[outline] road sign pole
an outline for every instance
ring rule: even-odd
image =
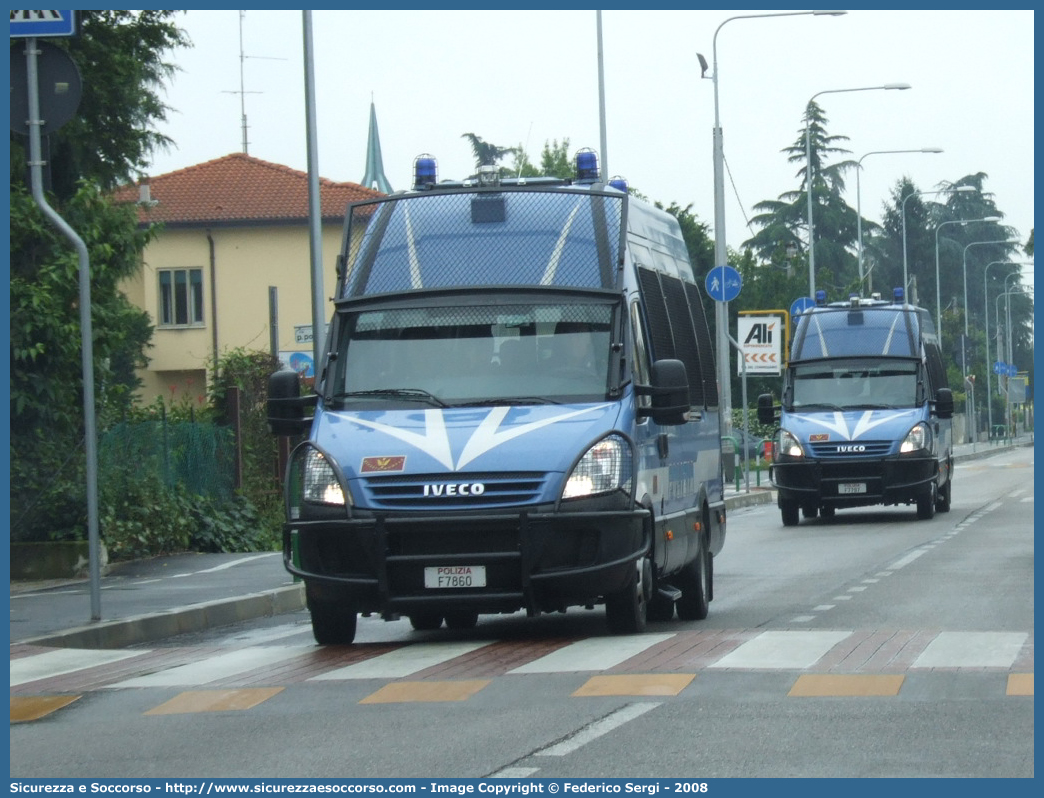
[[[25,39],[29,117],[28,122],[30,175],[32,195],[46,217],[73,245],[77,252],[79,265],[79,303],[81,330],[81,353],[85,444],[91,620],[101,620],[100,593],[100,552],[97,480],[97,443],[91,309],[91,297],[89,255],[85,243],[57,212],[49,206],[43,193],[41,129],[44,123],[40,111],[38,60],[39,47],[35,36]]]

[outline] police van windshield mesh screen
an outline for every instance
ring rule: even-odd
[[[457,191],[414,194],[351,207],[347,228],[347,255],[342,297],[406,291],[484,285],[543,286],[590,288],[613,288],[617,279],[624,197],[604,195],[584,190],[513,190],[506,187],[499,191]]]
[[[909,357],[919,356],[919,347],[917,341],[916,318],[912,312],[894,307],[870,308],[851,310],[841,308],[807,314],[802,320],[792,354],[793,360],[862,355]]]

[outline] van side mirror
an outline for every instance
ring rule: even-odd
[[[305,417],[304,410],[306,406],[314,406],[318,398],[317,396],[302,397],[300,393],[300,378],[297,372],[289,370],[282,370],[271,375],[269,379],[267,405],[267,414],[270,431],[275,435],[290,436],[302,434],[307,431],[312,421],[312,417]]]
[[[650,386],[635,385],[636,392],[641,395],[649,395],[652,399],[650,408],[639,408],[639,414],[650,416],[659,425],[676,425],[686,423],[688,414],[691,408],[688,378],[685,366],[679,359],[663,359],[652,363],[650,370]]]
[[[758,422],[763,425],[774,425],[778,419],[778,413],[779,407],[775,405],[771,394],[763,394],[758,396],[757,411]]]
[[[935,407],[935,412],[938,417],[942,419],[951,419],[954,413],[954,403],[951,389],[947,388],[940,388],[936,390]]]

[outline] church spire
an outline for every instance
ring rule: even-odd
[[[392,193],[392,188],[384,173],[382,157],[374,103],[371,98],[370,120],[367,146],[365,174],[361,182],[364,187],[377,190],[387,194]]]

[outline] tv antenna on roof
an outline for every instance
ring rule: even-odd
[[[240,89],[236,91],[225,90],[221,93],[240,94],[241,106],[242,150],[243,154],[248,154],[247,117],[245,106],[245,93],[252,93],[260,94],[264,92],[245,90],[244,69],[244,63],[247,58],[255,58],[269,60],[287,60],[283,58],[256,56],[247,56],[244,51],[243,40],[243,21],[246,12],[240,9],[239,16],[240,73]]]

